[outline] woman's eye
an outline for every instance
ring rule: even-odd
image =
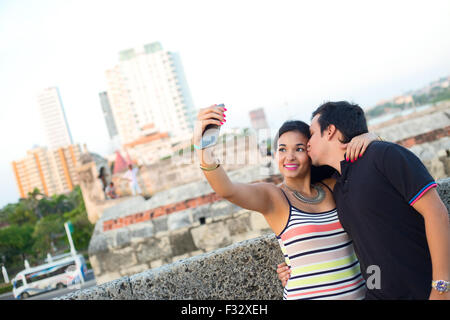
[[[285,150],[285,148],[281,148],[280,147],[279,152],[284,152]]]
[[[297,148],[297,151],[302,152],[305,150],[302,148]]]

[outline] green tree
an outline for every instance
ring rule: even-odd
[[[62,215],[52,214],[54,215],[49,215],[41,219],[36,223],[35,228],[33,235],[34,241],[33,249],[40,257],[44,257],[48,252],[54,252],[53,246],[59,239],[65,235],[64,226],[64,221]]]
[[[34,229],[32,225],[28,224],[20,226],[16,225],[12,225],[5,228],[0,229],[0,256],[4,256],[6,260],[10,260],[16,256],[20,256],[22,260],[28,255],[32,254],[33,239],[32,236]]]
[[[11,225],[19,225],[29,224],[33,225],[39,219],[29,207],[25,200],[26,199],[20,199],[18,203],[14,204],[9,204],[1,210],[6,211],[7,218],[7,222]]]

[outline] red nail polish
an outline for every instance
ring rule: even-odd
[[[221,125],[223,125],[223,122],[221,122]]]
[[[347,163],[349,160],[348,156],[346,159]]]
[[[224,115],[223,113],[223,117],[226,117],[225,113]]]
[[[224,108],[225,111],[228,111],[226,110],[228,109]]]

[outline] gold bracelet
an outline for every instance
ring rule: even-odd
[[[212,171],[216,169],[220,166],[220,163],[219,163],[214,167],[203,167],[201,164],[200,167],[203,171]]]

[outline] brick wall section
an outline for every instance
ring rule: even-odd
[[[397,141],[396,143],[406,148],[409,148],[415,145],[432,142],[440,139],[443,138],[450,136],[450,126],[446,126],[448,127],[438,129],[425,133],[412,137]]]
[[[178,202],[162,206],[143,212],[132,214],[121,218],[104,221],[103,226],[103,231],[107,231],[117,229],[156,218],[163,215],[167,215],[176,212],[182,211],[190,208],[194,208],[215,202],[223,199],[215,193],[212,193],[203,195],[199,197],[185,200]],[[267,182],[277,184],[282,183],[282,176],[276,175],[260,181],[256,181],[253,183],[262,182]]]

